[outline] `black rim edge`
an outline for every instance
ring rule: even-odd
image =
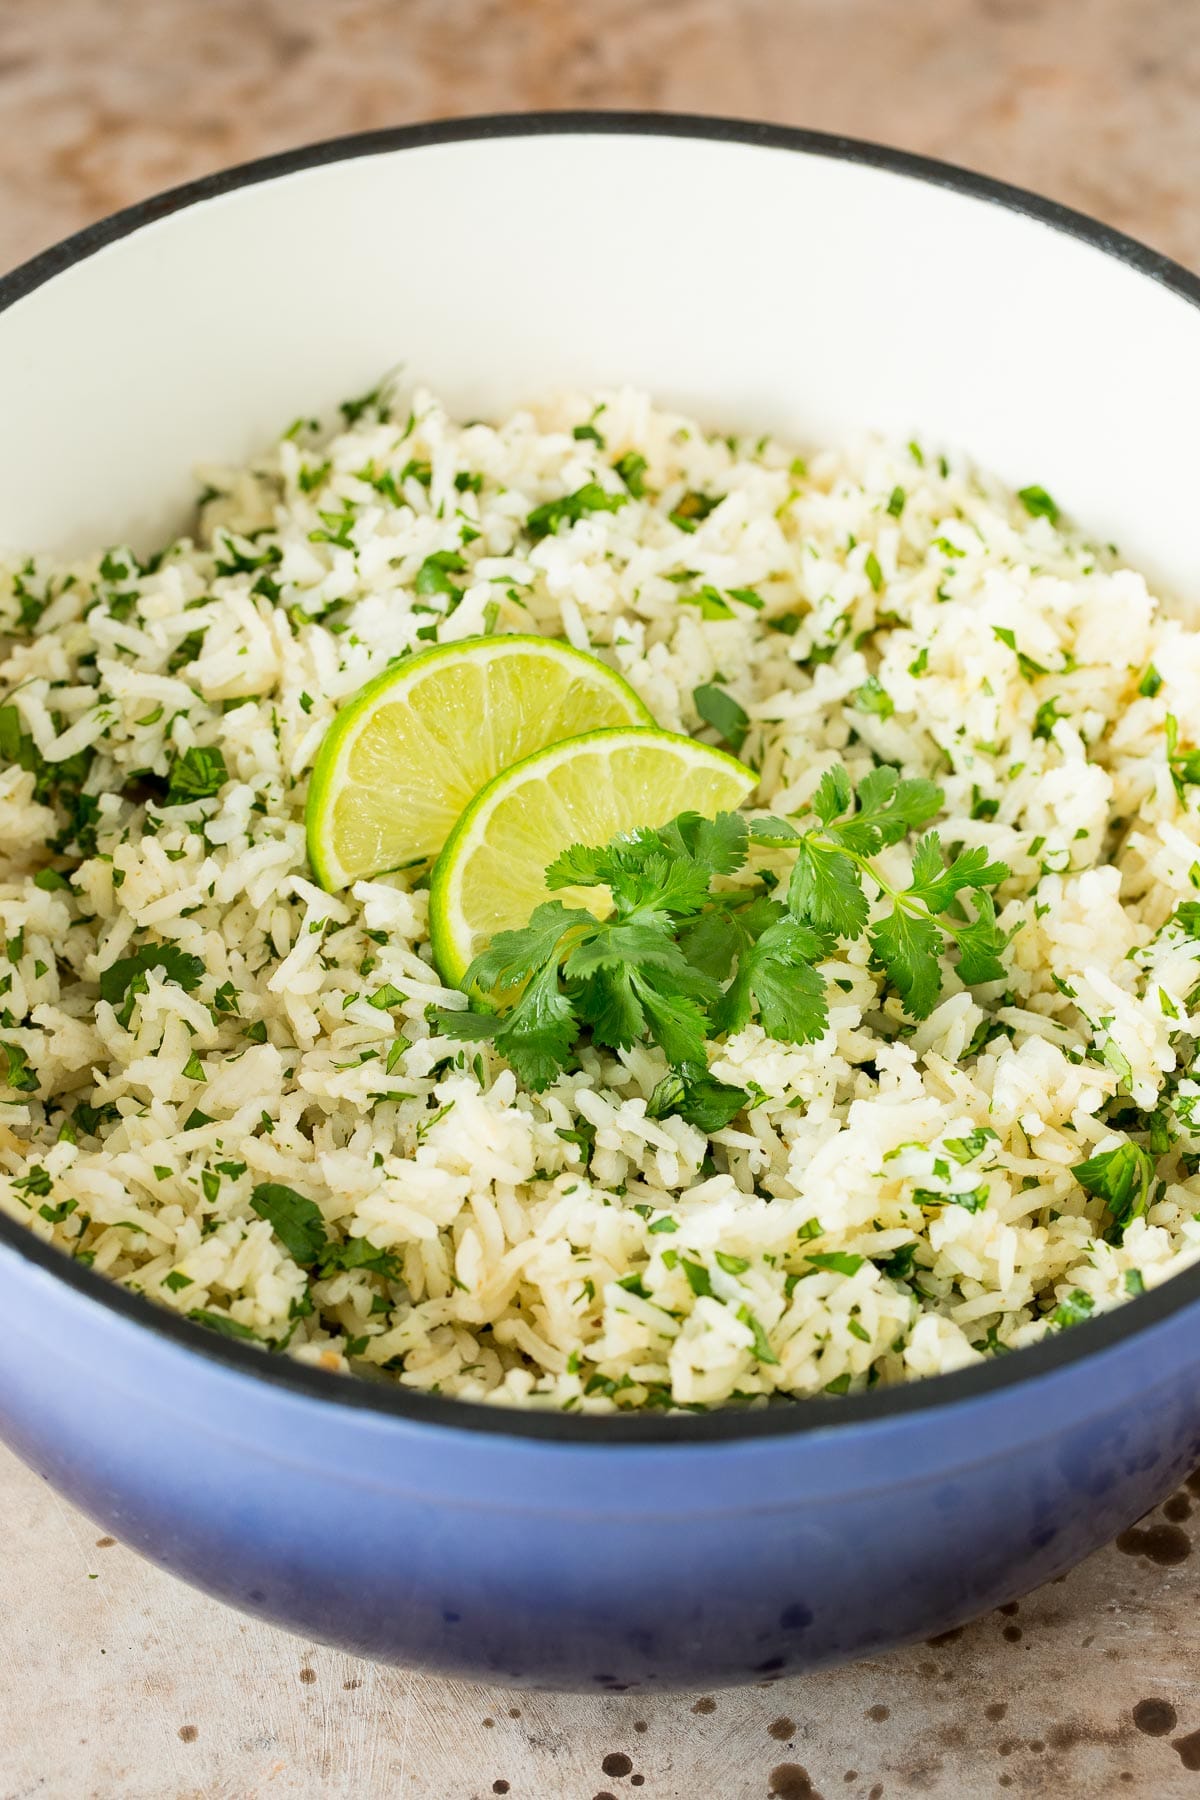
[[[938,1411],[1031,1383],[1151,1330],[1200,1301],[1200,1266],[1186,1270],[1150,1293],[1009,1357],[870,1393],[834,1398],[785,1400],[758,1411],[727,1408],[707,1414],[577,1415],[516,1409],[453,1399],[335,1374],[221,1338],[84,1267],[0,1213],[0,1243],[94,1303],[202,1358],[316,1401],[416,1424],[598,1449],[617,1442],[651,1448],[746,1441],[885,1421],[913,1413]],[[563,111],[479,116],[417,124],[339,137],[234,166],[150,197],[88,226],[0,277],[0,313],[88,257],[153,222],[244,187],[358,157],[484,139],[570,134],[662,136],[791,151],[888,171],[1031,217],[1102,252],[1200,308],[1200,278],[1163,253],[1070,207],[972,170],[864,140],[754,121],[669,113]]]

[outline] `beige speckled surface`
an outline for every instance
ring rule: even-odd
[[[0,1800],[472,1800],[507,1791],[513,1800],[768,1800],[893,1800],[900,1795],[1080,1797],[1200,1795],[1200,1623],[1186,1494],[1174,1497],[1151,1535],[1101,1553],[1069,1577],[942,1643],[770,1689],[652,1701],[512,1695],[378,1670],[251,1623],[184,1589],[108,1540],[0,1451]],[[547,105],[676,108],[754,115],[888,140],[1027,183],[1132,231],[1187,262],[1200,263],[1200,7],[1195,0],[525,0],[0,0],[0,267],[8,266],[96,216],[168,184],[295,142],[422,117]]]

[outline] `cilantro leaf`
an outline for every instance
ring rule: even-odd
[[[707,1134],[724,1129],[750,1100],[750,1094],[740,1087],[723,1082],[712,1075],[705,1064],[686,1064],[678,1069],[672,1069],[655,1087],[646,1108],[646,1117],[657,1120],[675,1113]]]
[[[835,825],[836,814],[824,821],[832,830],[838,841],[863,855],[874,855],[883,846],[897,843],[910,832],[920,828],[940,809],[944,796],[942,790],[924,778],[900,778],[890,765],[883,764],[869,771],[859,784],[857,811]],[[850,803],[848,798],[838,812],[847,812]]]
[[[788,904],[793,916],[823,931],[829,931],[841,937],[858,938],[866,926],[869,910],[860,872],[851,858],[835,844],[826,844],[814,835],[800,838],[788,891]]]
[[[1155,1160],[1146,1149],[1127,1140],[1110,1150],[1100,1153],[1072,1167],[1072,1173],[1086,1192],[1105,1201],[1118,1233],[1122,1233],[1127,1225],[1146,1211],[1156,1176]]]
[[[193,746],[172,761],[168,778],[168,791],[162,804],[166,806],[188,805],[197,800],[214,796],[229,778],[222,750],[214,746]]]
[[[754,1001],[765,1032],[782,1042],[811,1043],[823,1036],[828,1022],[823,979],[812,965],[828,948],[817,932],[793,920],[782,919],[769,925],[740,957],[736,977],[718,1003],[712,1018],[717,1032],[736,1032],[748,1021]]]
[[[723,689],[713,683],[705,683],[693,690],[693,702],[701,719],[716,730],[736,754],[741,750],[750,726],[749,716],[738,702]]]
[[[323,1216],[317,1204],[286,1185],[278,1183],[262,1183],[253,1188],[250,1204],[253,1211],[269,1223],[289,1254],[301,1265],[308,1266],[318,1261],[326,1249],[327,1237]]]
[[[711,496],[695,490],[689,490],[681,498],[669,515],[670,521],[681,530],[690,533],[720,505],[725,495]]]
[[[751,1311],[748,1306],[743,1304],[738,1310],[737,1318],[751,1330],[754,1341],[753,1349],[755,1357],[760,1363],[778,1365],[779,1359],[772,1347],[766,1332],[758,1318]]]
[[[994,902],[990,893],[981,889],[974,892],[973,901],[976,908],[976,918],[965,925],[957,925],[953,928],[957,949],[957,969],[960,980],[968,987],[1005,979],[1007,972],[999,954],[1008,942],[1008,936],[996,923]]]
[[[493,1039],[497,1051],[509,1061],[518,1075],[535,1091],[543,1090],[567,1063],[579,1028],[578,1017],[572,1004],[559,988],[557,959],[551,957],[532,975],[515,1006],[504,1017]]]
[[[361,1271],[380,1275],[390,1280],[399,1279],[401,1272],[400,1258],[392,1252],[380,1250],[365,1237],[355,1237],[338,1244],[327,1246],[322,1258],[319,1273],[324,1280],[339,1272]]]
[[[638,452],[629,451],[616,460],[612,466],[627,488],[630,495],[636,499],[644,498],[646,491],[645,472],[648,467],[647,459]]]
[[[1018,490],[1017,496],[1028,514],[1032,517],[1047,517],[1052,525],[1056,525],[1060,517],[1060,509],[1047,491],[1039,485],[1034,484]]]
[[[974,1160],[992,1143],[999,1141],[997,1133],[989,1127],[974,1127],[964,1138],[942,1140],[942,1146],[956,1161],[965,1164]]]
[[[118,1008],[127,997],[136,979],[142,977],[138,992],[145,992],[145,975],[157,969],[167,979],[189,992],[195,989],[206,972],[204,963],[199,956],[181,950],[174,943],[141,946],[137,951],[116,961],[99,974],[100,998]]]
[[[680,992],[672,992],[665,986],[653,985],[635,972],[631,979],[644,1013],[651,1037],[661,1046],[669,1061],[675,1065],[703,1062],[708,1034],[706,1011],[696,1000]]]
[[[201,1309],[194,1309],[186,1315],[189,1320],[200,1324],[219,1335],[235,1340],[262,1343],[268,1342],[257,1333],[227,1315]]]
[[[876,715],[883,720],[889,719],[895,711],[895,704],[891,696],[876,675],[870,674],[858,688],[853,696],[855,706],[861,711]]]
[[[1069,1328],[1085,1321],[1094,1311],[1094,1299],[1081,1288],[1072,1291],[1068,1298],[1057,1306],[1050,1315],[1051,1323],[1062,1329]]]
[[[989,862],[986,848],[975,848],[961,851],[949,865],[944,865],[938,833],[932,832],[919,842],[913,856],[912,879],[908,892],[921,901],[932,912],[943,912],[961,890],[993,886],[1007,878],[1010,872],[1007,865]]]
[[[937,1000],[941,985],[939,958],[945,941],[936,923],[928,914],[912,913],[896,905],[890,914],[873,925],[868,933],[874,958],[884,968],[900,995],[910,1016],[917,1018],[927,1017]]]
[[[857,1273],[866,1259],[861,1254],[845,1252],[827,1252],[825,1253],[811,1253],[805,1258],[812,1267],[851,1276]]]
[[[574,523],[591,513],[616,511],[627,502],[628,495],[623,493],[609,493],[599,482],[590,481],[572,493],[541,505],[532,510],[526,519],[526,531],[536,540],[555,534],[562,523]]]
[[[450,579],[450,572],[463,573],[469,567],[463,557],[456,551],[444,550],[433,553],[426,557],[415,578],[414,587],[418,596],[427,597],[438,594],[448,596],[457,602],[461,597],[462,589]]]
[[[40,1078],[36,1070],[30,1066],[28,1054],[22,1046],[9,1041],[0,1041],[0,1086],[7,1086],[18,1092],[35,1092],[40,1084]]]
[[[746,902],[734,900],[712,905],[693,920],[682,925],[679,937],[680,945],[692,966],[718,981],[727,980],[736,958],[740,958],[772,924],[786,916],[784,908],[777,902],[761,895]]]
[[[462,983],[464,992],[500,992],[520,985],[532,970],[555,954],[564,935],[577,927],[591,926],[596,922],[590,912],[565,908],[560,901],[548,901],[537,907],[526,927],[499,933],[469,967]]]

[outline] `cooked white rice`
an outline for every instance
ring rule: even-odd
[[[302,423],[250,469],[210,472],[198,529],[144,569],[124,550],[65,569],[39,558],[0,572],[3,629],[0,797],[2,878],[0,1206],[67,1253],[161,1305],[333,1369],[353,1368],[453,1396],[565,1409],[717,1404],[735,1397],[839,1391],[952,1369],[1035,1340],[1171,1276],[1200,1255],[1198,1085],[1188,1074],[1200,945],[1165,921],[1200,885],[1197,790],[1171,780],[1167,714],[1184,749],[1200,742],[1200,635],[1165,615],[1140,576],[970,468],[912,444],[796,457],[790,448],[717,437],[624,391],[562,398],[497,425],[455,423],[427,392],[382,413],[369,404],[329,441]],[[681,1119],[648,1120],[645,1103],[666,1065],[655,1048],[596,1054],[535,1097],[496,1056],[431,1035],[426,1009],[457,1004],[430,966],[424,888],[397,874],[329,896],[307,869],[303,816],[307,771],[336,708],[390,661],[429,644],[511,629],[562,635],[621,670],[665,727],[706,735],[691,697],[699,683],[724,685],[752,720],[743,752],[763,773],[756,806],[794,813],[838,758],[856,780],[880,759],[944,786],[943,841],[985,846],[1013,872],[999,895],[1009,981],[964,992],[948,963],[941,1004],[914,1027],[856,942],[830,966],[830,1029],[818,1045],[784,1046],[753,1024],[711,1050],[714,1073],[753,1091],[753,1108],[710,1139]],[[319,1204],[330,1240],[366,1239],[381,1268],[312,1279],[249,1204],[262,1182],[284,1183]],[[1153,1113],[1162,1154],[1152,1203],[1118,1241],[1071,1166],[1148,1128]],[[620,491],[613,463],[632,451],[646,458],[647,494],[532,545],[521,526],[532,507],[595,480]],[[152,971],[132,999],[98,998],[101,971],[158,941],[202,959],[191,986]],[[216,797],[159,805],[170,760],[193,745],[220,745],[230,774]],[[461,604],[413,590],[423,559],[450,548],[468,562]],[[703,587],[755,589],[766,606],[711,620],[689,598]],[[686,490],[723,499],[690,533],[668,519]],[[942,1148],[982,1125],[998,1135],[966,1165]],[[712,1295],[694,1294],[679,1253],[708,1268]],[[758,1361],[746,1311],[762,1325],[778,1361]],[[813,1253],[849,1252],[851,1275],[807,1262]],[[983,1184],[987,1203],[969,1212],[952,1195]],[[370,1003],[387,984],[404,996],[390,1011]]]

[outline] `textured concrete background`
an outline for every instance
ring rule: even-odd
[[[517,1695],[379,1670],[250,1623],[177,1585],[109,1540],[0,1451],[0,1800],[482,1800],[507,1793],[515,1800],[893,1800],[913,1793],[960,1800],[986,1796],[1200,1797],[1200,1633],[1187,1493],[1064,1580],[938,1644],[768,1689],[647,1701]],[[1200,6],[1192,0],[495,0],[0,0],[0,267],[8,266],[91,219],[165,185],[301,141],[424,117],[488,110],[580,106],[675,108],[759,116],[891,141],[1033,185],[1200,265]]]

